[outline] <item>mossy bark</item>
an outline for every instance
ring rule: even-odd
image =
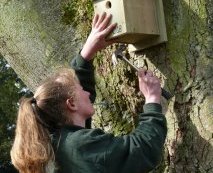
[[[193,1],[195,0],[176,1],[170,0],[168,1],[164,1],[168,32],[169,40],[165,50],[166,58],[165,60],[169,62],[170,71],[166,75],[168,79],[168,87],[174,91],[175,95],[173,102],[170,102],[167,113],[169,130],[166,147],[168,151],[167,156],[169,159],[169,165],[168,170],[171,172],[213,172],[213,166],[213,99],[212,91],[213,81],[213,20],[213,5],[212,1],[205,0]]]
[[[208,173],[213,172],[213,91],[213,6],[212,0],[164,0],[164,7],[167,29],[168,39],[167,43],[150,48],[137,53],[129,53],[130,60],[142,66],[145,59],[148,63],[149,69],[155,70],[156,75],[160,77],[163,86],[168,90],[175,95],[173,99],[169,101],[162,99],[165,114],[168,120],[168,135],[165,146],[164,159],[158,169],[152,172],[190,173],[193,172]],[[71,58],[81,46],[80,39],[85,38],[89,31],[89,24],[91,21],[91,1],[74,1],[78,4],[77,10],[72,10],[69,6],[72,1],[66,0],[49,0],[45,1],[37,0],[23,0],[19,1],[9,0],[0,1],[0,51],[14,69],[27,85],[33,90],[44,77],[53,71],[59,66],[67,66]],[[128,133],[135,125],[137,121],[137,114],[142,111],[143,98],[138,91],[138,86],[137,77],[134,72],[121,61],[115,69],[111,63],[111,56],[116,47],[112,46],[98,54],[94,61],[96,69],[97,89],[97,98],[96,102],[101,104],[95,106],[97,111],[94,117],[94,126],[102,128],[106,131],[114,133],[116,135]],[[70,25],[75,19],[69,19],[69,16],[78,17],[79,24],[75,25],[76,33]],[[85,5],[80,6],[81,2]]]

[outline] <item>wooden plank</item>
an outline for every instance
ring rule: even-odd
[[[143,50],[143,49],[163,43],[167,42],[167,35],[165,21],[163,6],[163,4],[162,0],[156,0],[156,7],[158,23],[160,34],[159,36],[148,39],[134,44],[130,44],[128,47],[128,49],[130,52]]]
[[[125,15],[127,28],[127,33],[135,33],[139,36],[140,33],[143,38],[143,35],[148,34],[155,35],[159,35],[158,22],[156,16],[156,6],[155,1],[157,0],[132,0],[130,1],[125,1],[124,6]]]

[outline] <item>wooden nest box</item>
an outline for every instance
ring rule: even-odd
[[[108,39],[112,39],[117,38],[116,42],[120,43],[124,43],[131,44],[129,47],[131,51],[136,51],[156,45],[167,41],[167,37],[162,0],[94,0],[94,7],[95,13],[101,14],[104,12],[112,14],[112,23],[117,23],[117,27],[111,35],[109,35]]]

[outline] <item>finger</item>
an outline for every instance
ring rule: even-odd
[[[149,78],[145,76],[141,79],[141,80],[146,83],[149,81]]]
[[[115,23],[113,24],[112,24],[105,29],[101,32],[101,35],[105,37],[108,35],[116,28],[117,24]]]
[[[94,28],[99,18],[99,16],[100,15],[96,14],[95,15],[92,22],[92,28]]]
[[[106,16],[106,12],[101,13],[103,14],[98,18],[98,20],[95,26],[95,27],[99,27],[99,26],[105,18]]]
[[[138,76],[139,78],[143,78],[145,75],[145,69],[141,68],[138,70]]]
[[[155,76],[151,76],[153,77],[146,77],[149,78],[150,82],[151,83],[155,85],[160,85],[160,79]]]
[[[111,20],[112,16],[111,14],[107,15],[106,15],[105,19],[100,23],[99,28],[101,30],[107,29],[106,28],[109,24]]]
[[[149,70],[146,71],[146,76],[151,77],[153,76],[153,72]]]
[[[159,78],[156,77],[154,81],[155,84],[159,84],[160,86],[160,82],[161,82]]]

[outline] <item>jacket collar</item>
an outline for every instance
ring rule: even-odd
[[[62,128],[65,129],[72,131],[75,131],[83,129],[85,129],[85,128],[80,126],[74,125],[66,125]]]

